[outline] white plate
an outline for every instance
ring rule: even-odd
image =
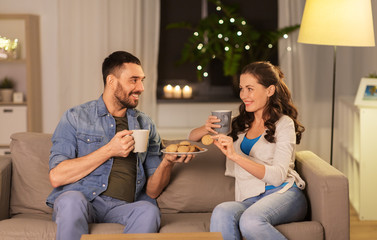
[[[202,151],[192,152],[166,152],[166,149],[162,149],[161,152],[167,154],[172,154],[183,155],[187,155],[191,154],[193,155],[203,153],[209,150],[207,148],[203,148],[203,150]]]

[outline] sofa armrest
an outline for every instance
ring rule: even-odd
[[[325,235],[325,239],[337,239],[341,240],[350,238],[350,229],[349,200],[349,193],[348,180],[345,175],[316,155],[309,151],[301,151],[296,153],[296,167],[299,174],[306,182],[306,191],[310,207],[311,220],[320,222],[324,228]]]
[[[11,181],[11,158],[12,157],[4,155],[6,156],[0,156],[0,220],[6,219],[9,218],[9,205],[10,201]]]

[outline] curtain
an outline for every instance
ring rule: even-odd
[[[145,90],[139,103],[138,108],[155,119],[157,79],[157,69],[160,11],[160,0],[58,0],[58,40],[59,90],[60,114],[76,105],[98,98],[103,93],[103,84],[101,68],[103,60],[111,53],[118,50],[128,51],[136,56],[141,60],[143,69],[146,75]]]
[[[299,31],[296,31],[287,38],[279,41],[279,64],[282,70],[285,74],[287,85],[291,90],[293,99],[299,111],[299,118],[306,129],[303,135],[302,143],[298,146],[298,150],[309,150],[314,152],[325,160],[330,161],[331,125],[331,115],[334,51],[333,46],[314,45],[298,43],[297,40]],[[336,78],[335,97],[338,98],[342,96],[356,96],[357,89],[361,78],[369,74],[377,71],[377,51],[376,47],[337,47],[336,54]],[[279,16],[279,27],[283,27],[295,24],[300,24],[305,4],[305,1],[299,0],[278,0]],[[335,106],[334,154],[332,159],[336,160],[337,148],[336,150],[337,132],[342,130],[337,128],[337,122],[339,117],[344,117],[337,115],[337,103]],[[373,12],[376,12],[377,5],[372,2]],[[376,26],[376,16],[373,24]]]

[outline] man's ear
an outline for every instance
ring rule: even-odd
[[[268,97],[272,97],[270,96],[274,95],[276,89],[275,85],[270,85],[267,89],[267,93]]]
[[[115,80],[115,76],[111,74],[109,74],[106,78],[106,85],[111,86],[113,85]]]

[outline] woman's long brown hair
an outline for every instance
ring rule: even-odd
[[[298,120],[298,112],[292,101],[291,94],[288,88],[284,82],[284,76],[282,72],[279,68],[268,62],[254,62],[245,66],[241,72],[241,74],[251,74],[257,79],[260,84],[267,88],[273,84],[275,87],[275,92],[267,101],[263,114],[263,118],[265,126],[267,129],[265,137],[267,141],[272,143],[275,142],[275,133],[276,127],[275,123],[279,120],[282,115],[287,115],[294,121],[296,137],[296,144],[300,143],[302,135],[305,129]],[[232,131],[230,134],[234,141],[238,139],[238,134],[243,132],[251,126],[254,120],[254,113],[246,111],[244,102],[239,106],[239,115],[232,120]]]

